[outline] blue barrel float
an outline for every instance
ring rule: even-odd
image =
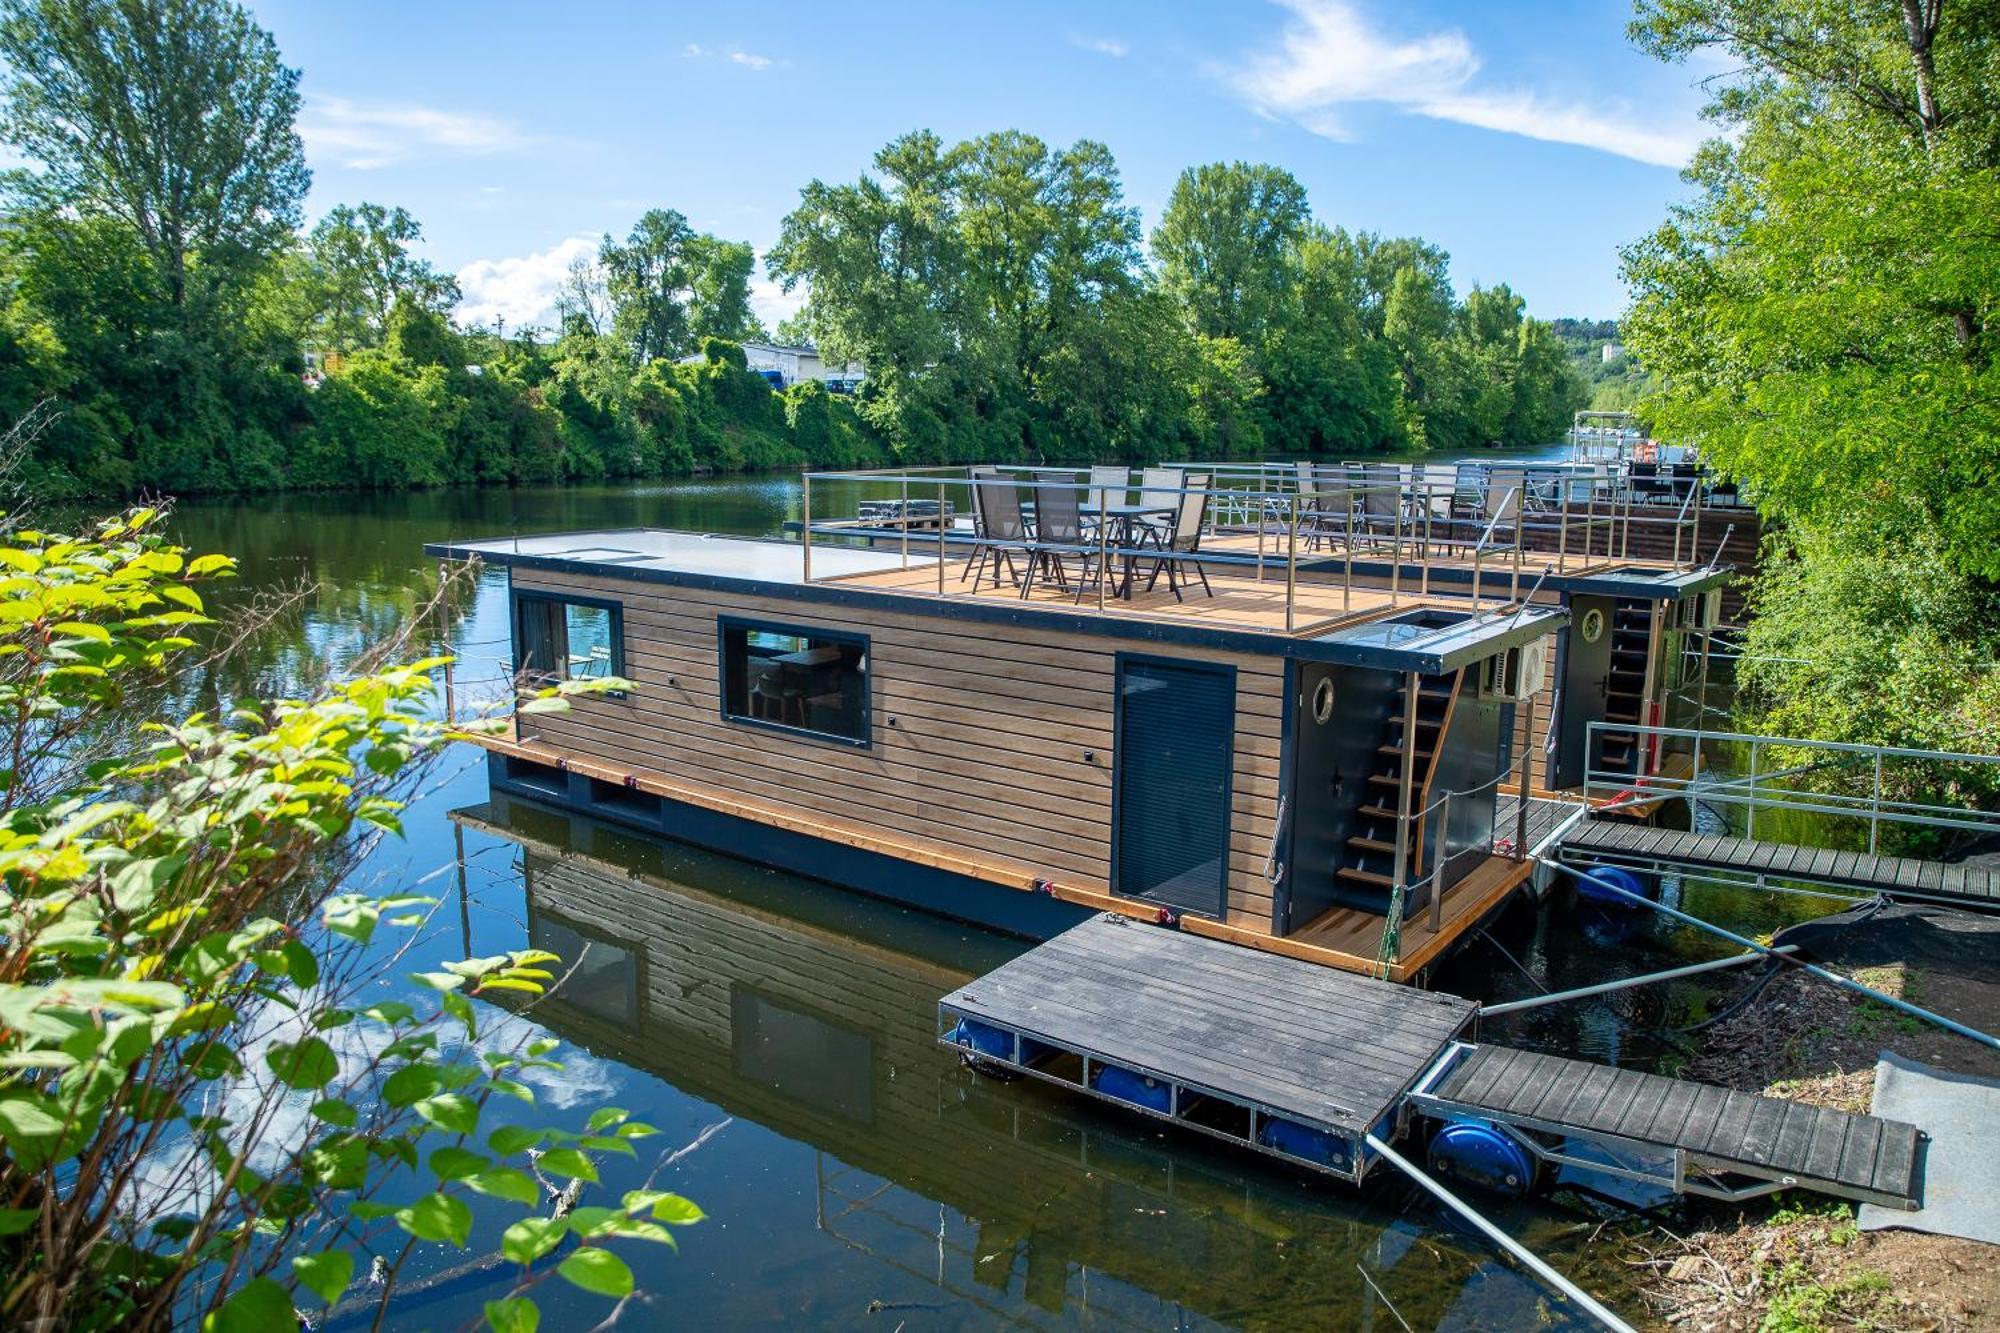
[[[1172,1109],[1171,1090],[1169,1085],[1148,1075],[1110,1064],[1097,1064],[1092,1067],[1090,1077],[1092,1087],[1101,1094],[1161,1114],[1170,1114]]]
[[[1529,1193],[1535,1185],[1539,1160],[1508,1132],[1486,1121],[1465,1119],[1446,1122],[1432,1137],[1428,1162],[1433,1173],[1504,1195],[1518,1197]]]
[[[1345,1173],[1353,1168],[1347,1139],[1334,1133],[1273,1116],[1263,1116],[1259,1121],[1257,1135],[1259,1145]]]
[[[1007,1030],[967,1018],[959,1018],[949,1034],[949,1040],[973,1057],[983,1057],[1012,1062],[1014,1058],[1014,1035]],[[1020,1064],[1031,1065],[1053,1050],[1044,1043],[1024,1036],[1020,1040]]]
[[[1627,868],[1613,865],[1589,864],[1577,867],[1582,872],[1575,877],[1578,900],[1600,907],[1630,909],[1637,905],[1606,885],[1610,885],[1642,899],[1657,900],[1659,886]]]

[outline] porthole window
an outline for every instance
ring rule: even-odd
[[[1312,715],[1316,724],[1323,725],[1328,722],[1333,713],[1335,690],[1331,679],[1323,677],[1314,688],[1312,696]]]
[[[1605,627],[1605,617],[1602,610],[1593,608],[1585,613],[1580,622],[1580,632],[1584,642],[1594,644],[1602,638]]]

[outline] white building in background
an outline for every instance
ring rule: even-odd
[[[1603,364],[1610,364],[1623,355],[1624,350],[1618,342],[1608,342],[1602,347],[1601,357]]]
[[[826,364],[815,347],[807,345],[786,345],[751,341],[742,343],[748,369],[769,379],[779,388],[787,388],[810,379],[824,384],[831,392],[852,393],[864,377],[864,368],[858,363]],[[685,363],[697,363],[702,359],[699,353],[681,359]]]

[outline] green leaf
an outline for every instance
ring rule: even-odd
[[[533,1302],[525,1297],[485,1302],[483,1310],[486,1321],[494,1333],[537,1333],[541,1313]]]
[[[516,1125],[502,1125],[491,1132],[487,1139],[487,1146],[496,1154],[504,1157],[538,1146],[548,1137],[547,1131]]]
[[[567,1221],[540,1217],[523,1219],[509,1226],[502,1236],[502,1254],[509,1261],[526,1267],[553,1250],[568,1230]]]
[[[358,1116],[354,1107],[349,1103],[333,1099],[322,1099],[313,1103],[309,1110],[315,1117],[328,1124],[341,1128],[351,1129],[358,1123]]]
[[[676,1194],[668,1194],[652,1203],[651,1210],[655,1219],[670,1225],[690,1225],[705,1219],[706,1214],[693,1202]]]
[[[603,1107],[592,1113],[586,1124],[586,1133],[596,1133],[624,1121],[630,1113],[619,1107]]]
[[[267,1055],[267,1064],[274,1074],[290,1087],[320,1089],[332,1081],[338,1073],[338,1061],[330,1046],[319,1037],[309,1037],[295,1044],[280,1043],[273,1046]]]
[[[232,1294],[219,1309],[208,1315],[202,1322],[203,1333],[296,1333],[298,1324],[290,1294],[283,1285],[267,1276],[251,1280]]]
[[[472,1224],[471,1210],[462,1200],[440,1193],[432,1193],[406,1208],[399,1209],[393,1214],[399,1226],[420,1240],[450,1243],[461,1248],[466,1246]]]
[[[563,1261],[557,1270],[563,1277],[581,1289],[617,1299],[629,1296],[634,1289],[634,1278],[629,1266],[620,1257],[608,1250],[594,1246],[579,1247]]]
[[[317,1254],[293,1257],[291,1264],[301,1283],[319,1297],[322,1303],[330,1307],[336,1304],[352,1279],[354,1264],[352,1256],[341,1250],[329,1250]]]
[[[0,1209],[0,1236],[9,1236],[19,1234],[35,1224],[40,1215],[39,1210],[33,1209]]]
[[[382,1085],[382,1096],[391,1107],[400,1108],[407,1107],[435,1093],[441,1087],[441,1080],[436,1070],[425,1065],[412,1065],[396,1070]]]
[[[429,1164],[433,1172],[442,1180],[462,1179],[489,1166],[487,1159],[476,1153],[454,1146],[439,1147],[430,1155]]]
[[[476,1132],[479,1115],[478,1105],[466,1096],[456,1093],[442,1093],[417,1102],[414,1107],[418,1115],[437,1127],[451,1133],[468,1134]]]
[[[560,1147],[547,1150],[538,1161],[539,1167],[546,1173],[595,1182],[599,1179],[596,1168],[588,1156],[575,1148]]]
[[[540,1204],[543,1194],[542,1187],[526,1172],[510,1167],[501,1166],[473,1173],[463,1178],[466,1186],[481,1194],[504,1199],[531,1207]]]

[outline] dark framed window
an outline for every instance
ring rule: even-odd
[[[618,602],[550,593],[514,592],[513,627],[516,669],[530,685],[541,687],[563,681],[624,675],[622,609]]]
[[[730,720],[766,726],[858,746],[869,745],[868,638],[854,634],[722,617],[718,619],[723,715]]]

